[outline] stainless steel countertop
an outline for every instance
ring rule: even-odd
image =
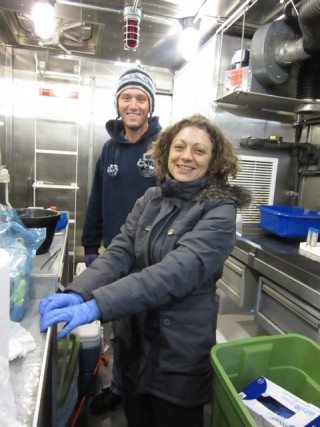
[[[52,245],[48,253],[41,255],[37,255],[34,259],[31,275],[30,304],[28,309],[24,317],[20,322],[21,326],[31,333],[36,343],[36,348],[25,355],[27,356],[11,361],[9,365],[10,378],[17,408],[17,420],[28,427],[37,425],[37,422],[33,423],[37,418],[38,405],[41,399],[42,386],[41,381],[44,380],[42,370],[47,361],[44,359],[48,357],[45,350],[48,345],[47,340],[49,334],[40,333],[39,325],[40,319],[38,311],[39,302],[42,297],[50,293],[56,292],[58,287],[58,283],[61,277],[63,268],[64,257],[67,246],[68,229],[67,228],[55,235]],[[50,268],[41,268],[44,263],[50,256],[54,252],[57,247],[61,247],[59,254],[54,263]]]
[[[320,263],[305,256],[299,253],[299,246],[301,239],[283,238],[268,232],[260,227],[259,224],[243,224],[243,235],[237,238],[236,245],[232,253],[232,255],[244,262],[249,266],[283,286],[288,290],[309,303],[320,309]]]
[[[294,273],[300,275],[299,271],[303,274],[302,278],[311,279],[314,284],[318,282],[320,287],[320,263],[309,258],[299,253],[299,245],[301,241],[305,241],[305,239],[299,239],[285,238],[278,236],[266,231],[255,223],[254,225],[248,225],[243,227],[243,233],[242,238],[238,238],[235,246],[245,248],[247,244],[252,252],[253,248],[255,249],[256,256],[265,257],[270,257],[274,259],[276,263],[281,265],[283,269],[291,268],[288,273],[292,273],[292,268],[294,269]]]
[[[22,327],[29,331],[35,340],[36,345],[35,349],[27,353],[25,357],[13,360],[9,364],[10,377],[17,409],[17,420],[27,426],[31,426],[34,413],[36,399],[39,385],[39,381],[43,360],[43,356],[46,338],[46,334],[41,334],[39,328],[39,317],[38,308],[39,300],[31,299],[27,313],[20,323]]]

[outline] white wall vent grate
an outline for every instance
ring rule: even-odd
[[[260,210],[256,208],[259,205],[268,205],[273,204],[278,164],[278,159],[274,158],[250,156],[239,156],[239,158],[241,169],[237,175],[236,179],[229,179],[230,183],[244,186],[252,191],[252,202],[247,208],[241,209],[242,223],[260,223]]]

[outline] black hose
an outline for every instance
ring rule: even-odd
[[[320,69],[320,54],[317,55],[312,57],[301,62],[298,73],[297,80],[297,84],[296,95],[297,99],[314,100],[320,100],[320,87],[319,83]]]
[[[256,138],[242,138],[239,143],[240,147],[244,148],[248,148],[254,150],[264,150],[269,151],[271,150],[282,151],[290,149],[293,144],[291,143],[280,143],[272,142],[268,139]]]
[[[303,2],[299,11],[299,23],[303,38],[303,47],[305,52],[311,55],[313,55],[320,51],[320,12],[320,0],[309,0]]]
[[[295,33],[300,34],[301,34],[301,32],[296,11],[294,7],[295,6],[298,9],[300,6],[301,1],[296,0],[292,1],[288,1],[285,5],[283,9],[283,12],[285,16],[285,20],[286,24],[290,26],[294,31]],[[293,5],[294,2],[294,6]]]

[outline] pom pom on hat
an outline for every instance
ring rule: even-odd
[[[115,108],[119,117],[118,98],[121,93],[125,90],[129,88],[136,88],[142,90],[148,96],[150,109],[149,110],[150,114],[154,113],[155,102],[155,85],[152,78],[149,73],[144,70],[141,66],[136,66],[125,71],[120,77],[116,91],[115,98]]]

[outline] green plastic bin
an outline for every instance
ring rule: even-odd
[[[319,367],[320,357],[320,345],[305,336],[294,334],[285,334],[270,336],[262,336],[225,343],[215,345],[211,350],[210,357],[214,372],[213,379],[213,398],[211,427],[256,427],[257,425],[238,394],[244,388],[260,376],[263,376],[304,400],[320,407],[320,371]]]
[[[57,416],[56,427],[64,427],[68,426],[78,399],[77,379],[78,373],[78,359],[80,347],[80,339],[78,335],[74,333],[71,333],[57,341]]]

